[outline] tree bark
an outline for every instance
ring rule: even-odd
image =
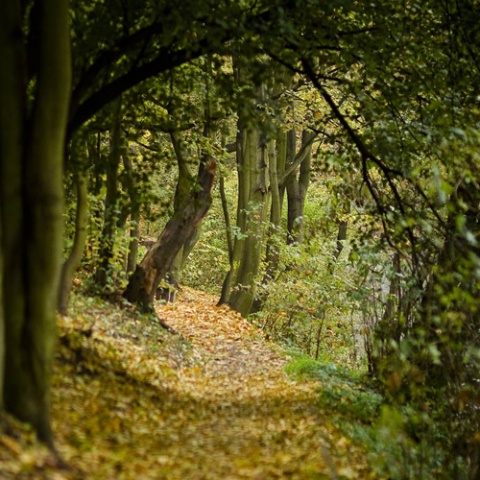
[[[132,273],[136,268],[138,252],[138,245],[140,232],[139,225],[141,201],[137,185],[135,180],[132,162],[125,152],[122,156],[124,167],[127,175],[125,183],[130,199],[130,237],[129,246],[126,269],[127,273]]]
[[[110,150],[106,167],[106,191],[104,217],[104,223],[101,236],[101,246],[99,254],[99,263],[95,273],[95,283],[101,287],[106,286],[110,274],[117,223],[118,219],[117,215],[118,179],[118,170],[121,158],[121,144],[122,140],[121,123],[121,115],[122,109],[120,97],[116,103],[113,115],[113,121],[110,136]]]
[[[222,285],[221,295],[217,305],[218,306],[225,304],[228,300],[230,286],[231,286],[234,269],[234,243],[232,237],[231,224],[230,217],[225,189],[224,178],[220,176],[219,186],[221,198],[222,208],[224,216],[227,245],[229,264],[229,269]]]
[[[155,291],[158,284],[171,269],[178,253],[198,227],[209,209],[212,201],[212,191],[216,169],[216,160],[205,153],[201,158],[194,190],[190,192],[190,200],[174,213],[157,241],[147,253],[130,278],[124,297],[131,302],[138,304],[143,311],[152,311]]]
[[[68,0],[40,0],[35,18],[36,25],[29,25],[30,29],[38,28],[39,38],[36,50],[38,70],[32,73],[36,76],[36,86],[32,98],[26,81],[25,43],[22,37],[23,20],[20,0],[7,0],[0,3],[0,72],[0,177],[2,247],[4,257],[3,284],[5,327],[5,369],[3,398],[6,410],[22,420],[32,424],[40,439],[53,447],[50,413],[50,381],[56,335],[55,325],[61,262],[63,219],[63,160],[71,75]]]
[[[267,294],[266,287],[276,274],[280,259],[280,255],[278,245],[278,233],[281,227],[282,205],[282,195],[278,179],[278,167],[284,168],[285,155],[282,159],[284,141],[277,134],[277,149],[271,141],[268,151],[271,200],[270,215],[270,223],[266,251],[266,270],[261,283],[263,289],[259,290],[252,305],[250,313],[255,313],[261,311],[267,299]],[[285,136],[283,132],[279,132],[281,136]]]
[[[74,275],[81,262],[87,239],[88,211],[88,193],[87,180],[84,172],[80,167],[74,175],[77,197],[75,228],[74,240],[72,248],[68,257],[63,264],[59,291],[58,310],[61,315],[67,315],[69,301],[72,285]]]
[[[344,248],[344,242],[347,238],[348,224],[348,220],[344,220],[339,223],[337,238],[336,247],[331,260],[328,267],[329,273],[333,273],[336,264],[340,255]]]
[[[4,313],[3,290],[3,276],[4,272],[3,265],[3,250],[1,247],[3,243],[2,240],[2,223],[0,220],[0,432],[1,430],[1,425],[4,406],[3,398],[4,398],[3,392],[4,378],[5,350],[5,322]],[[2,218],[2,214],[1,203],[0,206],[0,219]]]
[[[238,267],[228,302],[231,307],[245,317],[249,315],[255,295],[255,281],[259,269],[262,246],[262,231],[265,219],[267,189],[266,180],[266,174],[267,166],[265,157],[266,155],[267,145],[262,142],[259,128],[246,128],[239,122],[239,148],[237,152],[237,159],[239,179],[239,204],[237,218],[237,226],[242,235],[236,239],[234,249],[234,264],[238,263]]]
[[[305,200],[309,184],[311,163],[311,144],[314,134],[304,130],[302,133],[302,145],[301,150],[305,150],[305,157],[301,163],[298,173],[294,171],[287,177],[286,182],[288,211],[287,226],[287,244],[301,243],[303,240],[303,227],[304,223],[303,219]],[[294,133],[289,137],[288,148],[289,153],[288,156],[289,162],[292,163],[296,157],[296,135]]]

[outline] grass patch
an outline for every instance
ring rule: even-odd
[[[345,417],[350,421],[371,424],[372,420],[379,415],[381,406],[384,401],[384,397],[372,387],[371,383],[361,373],[333,364],[325,364],[298,353],[293,353],[285,368],[286,373],[294,378],[305,380],[319,380],[322,384],[319,390],[319,403],[323,408],[335,411],[341,417]]]

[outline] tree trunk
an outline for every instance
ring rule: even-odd
[[[300,164],[298,175],[295,170],[287,177],[286,182],[288,208],[287,231],[287,244],[303,243],[303,227],[304,223],[303,219],[305,200],[309,184],[311,163],[311,144],[314,134],[304,130],[302,133],[302,145],[301,150],[305,151],[305,157]],[[288,159],[291,164],[296,157],[296,136],[294,132],[289,136],[288,147]]]
[[[101,236],[101,246],[99,254],[99,264],[95,273],[95,281],[98,286],[105,287],[109,278],[111,267],[118,216],[117,208],[118,186],[118,170],[121,158],[122,137],[121,126],[121,117],[122,111],[121,98],[119,98],[116,103],[113,115],[113,122],[110,135],[110,149],[106,169],[106,191],[104,217],[104,223]]]
[[[330,273],[333,273],[336,264],[340,255],[344,248],[344,242],[347,238],[348,225],[348,221],[345,220],[340,222],[338,229],[336,247],[332,259],[329,264],[328,269]]]
[[[126,272],[130,274],[135,270],[137,264],[138,252],[140,230],[139,225],[140,215],[140,211],[139,207],[132,210],[130,221],[131,223],[130,230],[130,234],[128,253],[126,268]]]
[[[201,223],[212,202],[212,190],[215,176],[216,166],[216,160],[204,153],[201,159],[194,189],[190,193],[190,200],[181,206],[183,207],[177,210],[167,224],[159,238],[146,255],[131,277],[124,295],[126,299],[133,303],[137,303],[142,310],[150,312],[153,308],[153,301],[156,288],[158,284],[172,268],[176,256]]]
[[[72,285],[74,275],[81,261],[86,244],[88,219],[88,191],[86,178],[84,173],[80,167],[74,175],[74,177],[76,187],[77,199],[74,241],[72,249],[62,268],[61,278],[59,291],[58,308],[59,313],[63,315],[68,315],[68,306]]]
[[[267,299],[267,293],[266,288],[277,272],[280,259],[278,244],[278,234],[281,227],[282,205],[282,194],[278,179],[278,166],[281,169],[285,167],[285,153],[283,147],[284,143],[281,138],[277,134],[277,149],[271,141],[268,151],[271,200],[270,215],[270,224],[266,252],[266,270],[261,283],[263,290],[259,290],[254,300],[250,313],[254,313],[261,311]],[[285,137],[284,132],[280,132],[281,137]]]
[[[252,129],[245,128],[239,121],[239,147],[237,151],[237,158],[239,181],[239,201],[237,217],[237,225],[242,236],[236,239],[234,249],[234,264],[239,263],[228,303],[235,310],[245,317],[249,314],[255,295],[255,281],[259,269],[262,246],[262,231],[265,220],[265,213],[267,188],[266,183],[266,154],[267,146],[262,140],[259,128]]]
[[[227,198],[225,190],[224,178],[220,176],[219,187],[221,197],[222,209],[224,216],[226,237],[229,263],[229,269],[222,285],[221,295],[219,300],[217,306],[227,303],[230,291],[229,290],[232,282],[232,278],[234,270],[234,245],[232,237],[231,223],[229,214]]]
[[[138,244],[140,232],[139,226],[141,201],[139,197],[138,187],[135,180],[132,162],[125,152],[122,156],[124,167],[127,174],[125,183],[130,199],[130,237],[129,246],[126,269],[127,273],[132,273],[136,268],[138,252]]]
[[[22,420],[32,424],[40,439],[53,447],[50,413],[50,383],[55,341],[56,308],[61,265],[63,218],[63,159],[71,76],[68,2],[64,0],[45,0],[37,2],[38,12],[32,18],[37,24],[28,26],[39,33],[35,54],[37,58],[36,87],[32,93],[26,81],[25,43],[22,37],[23,23],[20,0],[0,1],[0,112],[0,175],[2,249],[4,258],[3,285],[5,328],[5,369],[3,397],[6,410]]]
[[[5,326],[3,294],[3,275],[4,271],[3,266],[3,250],[1,247],[3,243],[2,240],[2,223],[0,220],[0,433],[2,429],[1,422],[4,408],[3,401],[4,370],[5,356]],[[0,219],[2,218],[1,203],[0,204]]]
[[[198,241],[200,237],[201,231],[201,226],[199,225],[187,239],[179,252],[171,270],[170,274],[174,284],[178,286],[182,281],[182,275],[183,269],[190,255]]]

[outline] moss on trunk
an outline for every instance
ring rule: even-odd
[[[30,19],[37,23],[29,28],[39,33],[36,51],[38,69],[32,73],[36,78],[36,87],[31,104],[27,92],[25,60],[26,56],[25,43],[22,37],[22,2],[12,0],[0,3],[0,71],[0,102],[2,106],[0,118],[0,171],[2,214],[1,221],[3,255],[6,260],[3,271],[3,285],[5,324],[5,357],[4,400],[5,408],[20,419],[33,425],[40,439],[53,447],[53,441],[50,420],[50,377],[56,338],[55,332],[57,297],[61,265],[63,196],[63,159],[71,74],[68,0],[43,0],[36,4],[37,14]]]

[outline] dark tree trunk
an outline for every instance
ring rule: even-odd
[[[331,262],[329,263],[328,270],[333,273],[336,264],[340,255],[344,248],[344,242],[347,237],[348,226],[348,222],[349,221],[345,220],[340,222],[338,229],[336,246]]]
[[[68,0],[39,0],[35,5],[38,9],[28,26],[30,32],[39,32],[35,43],[36,71],[30,72],[35,78],[35,89],[30,89],[25,61],[27,53],[21,31],[25,31],[21,0],[0,1],[0,193],[3,266],[3,289],[5,328],[5,371],[3,389],[4,408],[16,417],[33,425],[38,437],[53,448],[53,441],[50,416],[50,385],[56,335],[56,309],[61,266],[63,219],[63,167],[71,75]]]
[[[220,176],[219,185],[220,193],[221,197],[222,209],[224,215],[225,229],[227,244],[229,264],[229,269],[222,285],[221,295],[217,305],[221,305],[226,303],[228,299],[230,286],[232,282],[232,277],[234,270],[234,250],[231,229],[231,224],[226,193],[225,190],[225,185],[224,178]]]
[[[140,208],[135,208],[131,214],[131,219],[130,236],[126,269],[126,273],[132,273],[135,269],[137,264],[138,252],[140,230],[139,226],[140,214]]]
[[[132,163],[126,152],[122,156],[124,166],[126,174],[125,184],[130,200],[130,237],[129,246],[126,269],[127,273],[131,273],[135,270],[137,262],[139,237],[140,231],[139,226],[141,201],[140,196],[134,175],[134,171]]]
[[[3,294],[3,278],[4,274],[3,261],[3,250],[1,247],[3,245],[2,232],[2,222],[0,221],[0,432],[2,429],[2,418],[4,407],[3,396],[4,376],[5,352],[5,326]],[[1,203],[0,204],[0,219],[2,218]]]
[[[106,167],[106,191],[104,217],[104,223],[101,236],[101,245],[99,255],[99,263],[95,273],[95,282],[98,286],[102,287],[106,286],[110,271],[114,245],[115,236],[118,220],[117,204],[118,190],[118,170],[121,158],[122,137],[121,126],[121,113],[122,115],[121,99],[117,99],[113,115],[113,122],[110,134],[110,150]]]

